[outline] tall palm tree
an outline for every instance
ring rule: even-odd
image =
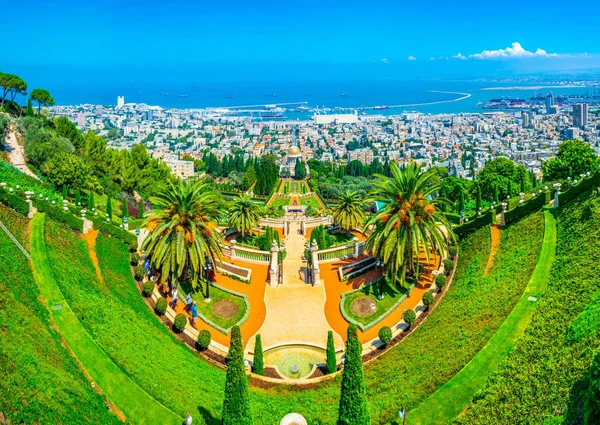
[[[221,257],[221,249],[222,235],[218,230],[217,220],[220,215],[220,197],[203,180],[193,183],[185,183],[181,181],[175,184],[171,182],[159,195],[149,198],[155,208],[147,214],[145,224],[149,233],[143,242],[142,246],[151,260],[151,265],[160,271],[165,280],[177,281],[181,278],[188,279],[195,283],[202,272],[204,264],[209,261],[216,265],[216,259]]]
[[[404,284],[407,272],[415,274],[419,254],[423,250],[429,263],[431,252],[442,256],[449,240],[454,238],[450,225],[439,207],[444,204],[448,204],[447,200],[434,196],[440,189],[432,174],[422,172],[421,166],[412,163],[402,170],[393,162],[390,167],[391,177],[378,176],[371,194],[373,201],[381,201],[386,205],[371,217],[366,226],[374,228],[367,240],[367,247],[375,257],[382,257],[384,264],[384,272],[394,282]]]
[[[364,215],[364,210],[363,210],[365,203],[363,199],[354,191],[346,190],[338,199],[338,205],[333,210],[333,219],[335,224],[340,226],[344,230],[349,231],[363,224]]]
[[[229,223],[230,227],[234,227],[241,232],[242,237],[251,232],[259,227],[261,216],[261,210],[260,206],[252,201],[250,196],[243,194],[241,194],[234,199],[229,210]]]

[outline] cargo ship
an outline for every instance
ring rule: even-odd
[[[262,118],[282,118],[283,116],[283,114],[281,113],[261,113],[260,116]]]
[[[382,106],[374,106],[373,109],[376,110],[385,110],[389,109],[389,106],[385,105],[380,105]]]

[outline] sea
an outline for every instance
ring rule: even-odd
[[[285,108],[282,119],[307,119],[316,107],[328,113],[357,111],[360,115],[371,114],[394,115],[409,111],[416,111],[428,114],[486,112],[479,104],[494,98],[528,98],[535,95],[545,95],[550,92],[556,94],[582,94],[600,92],[597,88],[576,87],[539,84],[502,83],[483,81],[431,80],[404,80],[382,79],[371,81],[332,81],[222,82],[214,83],[189,81],[183,82],[145,83],[112,83],[101,86],[56,83],[48,87],[59,105],[76,105],[83,104],[116,105],[118,96],[124,96],[126,103],[140,103],[167,108],[190,109],[217,108],[229,108],[246,110],[248,114],[275,107]],[[308,111],[298,112],[297,107],[312,108]],[[380,106],[389,106],[384,110],[374,108]]]

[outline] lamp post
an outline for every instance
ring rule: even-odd
[[[402,421],[403,425],[406,425],[406,415],[407,417],[406,411],[404,407],[405,406],[401,406],[401,408],[399,412],[399,416]]]
[[[204,270],[204,277],[206,281],[206,293],[205,302],[210,302],[210,290],[209,273],[211,272],[212,268],[212,264],[210,258],[207,256],[205,256],[205,263],[203,268]]]
[[[383,291],[383,279],[384,281],[383,274],[383,268],[384,264],[382,259],[380,258],[379,257],[376,264],[380,271],[382,276],[381,275],[379,286],[379,293],[377,296],[378,299],[381,300],[384,298]]]

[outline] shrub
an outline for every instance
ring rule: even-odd
[[[248,425],[252,424],[252,420],[250,410],[248,392],[248,381],[245,370],[244,361],[244,352],[242,344],[242,338],[239,326],[236,325],[231,328],[231,339],[229,351],[227,357],[227,366],[222,414],[221,416],[223,425]]]
[[[136,252],[135,252],[130,255],[130,264],[133,266],[139,265],[138,264],[140,260],[140,255]]]
[[[445,285],[447,281],[446,277],[443,275],[441,274],[437,276],[435,280],[435,285],[438,289],[442,289]]]
[[[262,347],[262,343],[260,334],[256,335],[255,343],[254,356],[253,361],[254,373],[260,375],[264,375],[264,364]]]
[[[403,319],[409,326],[409,328],[415,322],[416,318],[416,314],[414,310],[412,309],[408,309],[403,312]]]
[[[143,293],[147,296],[151,296],[154,289],[155,283],[149,280],[145,282],[143,286]]]
[[[448,273],[452,270],[454,269],[454,261],[448,259],[443,261],[443,264],[446,271]]]
[[[456,246],[449,246],[448,248],[448,252],[451,257],[454,258],[458,252],[458,247]]]
[[[434,299],[433,295],[429,292],[425,292],[422,299],[424,305],[428,307],[429,306],[433,303]]]
[[[200,348],[204,350],[208,348],[211,342],[211,335],[210,331],[206,330],[201,330],[198,335],[197,343]]]
[[[332,331],[328,331],[327,349],[326,354],[326,363],[327,373],[330,374],[336,372],[337,368],[337,361],[334,343],[333,333]]]
[[[174,329],[178,332],[180,332],[184,330],[185,326],[187,323],[187,317],[184,313],[180,313],[175,316],[175,317],[173,325]]]
[[[600,352],[597,352],[593,360],[589,373],[590,381],[585,403],[584,424],[586,425],[597,424],[600,420]]]
[[[155,308],[157,313],[160,315],[162,315],[166,312],[168,303],[166,298],[164,297],[162,297],[157,300]]]
[[[386,345],[390,343],[393,337],[391,328],[387,326],[384,326],[380,328],[378,335],[383,344]]]
[[[356,325],[350,323],[348,331],[345,354],[345,362],[343,370],[338,413],[338,424],[370,424],[371,420],[368,407],[361,354],[362,354],[362,347],[358,338]]]
[[[141,281],[145,275],[145,269],[143,265],[138,265],[135,269],[135,279],[139,281]]]

